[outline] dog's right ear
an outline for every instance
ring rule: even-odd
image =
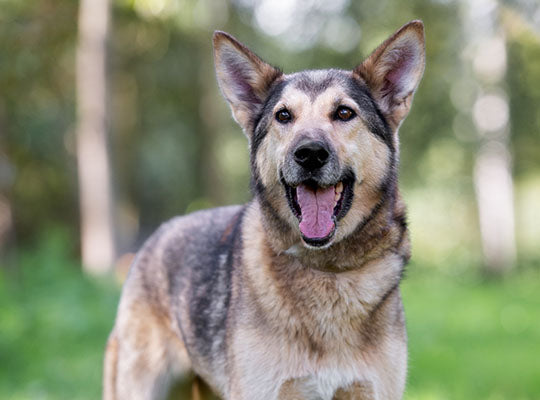
[[[260,111],[267,97],[272,83],[283,74],[279,69],[273,67],[263,61],[246,47],[226,32],[216,31],[213,36],[215,65],[218,82],[224,96],[230,105],[234,117],[249,138],[254,128],[253,124],[254,118]]]

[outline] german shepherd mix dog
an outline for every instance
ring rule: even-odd
[[[410,256],[405,210],[398,189],[398,128],[409,111],[414,94],[424,70],[425,57],[423,23],[414,20],[398,30],[352,71],[332,69],[285,74],[268,64],[225,32],[215,32],[213,39],[218,83],[232,110],[232,114],[249,139],[254,199],[246,205],[212,209],[173,219],[162,226],[139,251],[123,290],[116,321],[106,350],[104,399],[162,399],[176,377],[199,376],[221,398],[231,400],[311,399],[401,399],[404,390],[407,366],[407,340],[403,307],[399,287],[404,268]]]

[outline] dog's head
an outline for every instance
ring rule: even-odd
[[[401,28],[376,49],[367,59],[351,71],[329,69],[286,74],[266,63],[228,34],[221,32],[214,33],[214,45],[216,68],[219,85],[232,110],[235,119],[243,129],[250,142],[254,189],[265,207],[270,207],[273,217],[281,220],[281,225],[300,237],[307,247],[325,248],[351,234],[370,214],[394,183],[398,151],[397,133],[399,126],[409,111],[414,93],[423,74],[425,59],[423,24],[419,21],[413,21]]]

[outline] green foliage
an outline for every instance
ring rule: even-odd
[[[76,32],[77,3],[72,1],[53,2],[1,1],[0,6],[0,113],[0,193],[6,193],[15,205],[13,214],[19,238],[25,240],[33,236],[41,229],[47,230],[51,223],[62,223],[75,234],[73,221],[77,220],[75,171],[75,160],[66,152],[66,147],[74,139],[70,136],[74,121],[74,80],[73,61]],[[6,177],[7,165],[11,173]]]
[[[540,151],[540,109],[538,105],[540,101],[540,39],[529,32],[523,32],[509,41],[509,57],[508,82],[511,93],[510,102],[512,121],[513,146],[516,152],[521,156],[516,158],[516,172],[518,176],[538,174],[540,170],[540,163],[538,162]]]

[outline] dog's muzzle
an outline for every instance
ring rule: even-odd
[[[340,172],[337,158],[328,145],[321,141],[301,141],[289,154],[288,160],[281,173],[281,181],[285,189],[286,195],[290,209],[299,221],[299,228],[304,242],[308,245],[314,247],[323,247],[330,243],[337,228],[337,223],[348,211],[352,202],[355,177],[351,171]]]

